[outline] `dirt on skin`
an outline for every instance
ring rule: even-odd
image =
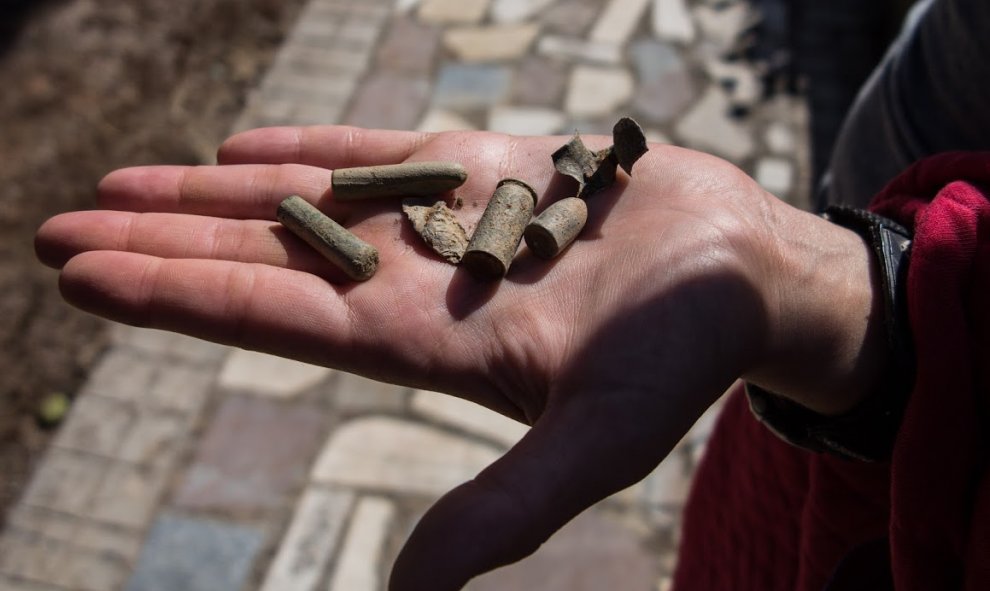
[[[104,174],[118,167],[155,163],[183,164],[208,163],[245,103],[248,91],[258,83],[305,0],[0,0],[0,29],[5,33],[0,48],[0,241],[0,481],[0,523],[24,487],[54,430],[40,427],[36,417],[40,400],[52,393],[74,394],[109,341],[105,322],[69,307],[59,296],[56,273],[35,261],[32,236],[45,219],[60,212],[95,208],[95,185]]]

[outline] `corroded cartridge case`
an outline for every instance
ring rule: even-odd
[[[524,237],[529,248],[535,255],[545,259],[552,259],[559,255],[563,250],[573,242],[585,225],[588,214],[587,205],[583,199],[576,197],[569,197],[553,203],[526,227]]]
[[[500,181],[481,218],[461,261],[473,275],[481,279],[492,280],[503,277],[507,272],[520,243],[525,229],[531,219],[537,198],[535,191],[528,184],[515,179],[505,179]]]
[[[303,240],[345,273],[352,279],[359,281],[367,280],[376,272],[379,260],[378,251],[371,245],[365,242],[321,212],[317,208],[298,196],[290,196],[281,202],[277,211],[277,219],[294,234]]]
[[[435,195],[444,193],[462,185],[467,177],[467,172],[462,165],[456,162],[412,162],[400,164],[334,169],[331,179],[333,198],[338,201],[349,201],[380,197],[396,196],[409,197]]]

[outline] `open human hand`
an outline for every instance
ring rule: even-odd
[[[778,274],[782,263],[776,231],[793,226],[793,215],[736,168],[716,158],[670,146],[656,146],[610,189],[589,199],[589,223],[576,243],[553,262],[542,261],[522,248],[504,281],[484,284],[433,254],[410,229],[395,199],[336,204],[329,187],[334,168],[424,160],[458,161],[470,172],[467,183],[455,191],[465,204],[457,214],[470,229],[501,178],[514,177],[530,183],[541,197],[537,211],[574,188],[554,173],[549,155],[567,138],[525,138],[478,132],[431,134],[318,127],[259,129],[234,136],[221,147],[218,167],[138,167],[111,172],[99,185],[101,211],[70,212],[51,219],[38,231],[37,250],[42,262],[61,269],[60,285],[66,299],[80,308],[129,324],[161,328],[363,374],[377,379],[452,393],[533,426],[511,451],[472,480],[444,496],[423,518],[395,563],[391,589],[458,589],[475,575],[528,556],[559,527],[593,503],[641,479],[654,468],[702,411],[737,378],[749,372],[772,374],[794,324]],[[355,284],[273,220],[278,203],[290,194],[300,194],[380,251],[380,267],[373,279]],[[593,150],[611,143],[609,138],[584,138]]]

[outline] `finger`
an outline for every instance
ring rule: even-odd
[[[79,308],[126,324],[169,330],[208,340],[324,365],[382,380],[422,388],[456,389],[458,380],[473,369],[473,358],[460,354],[464,349],[451,324],[438,314],[438,307],[421,306],[409,310],[409,301],[442,302],[449,277],[448,265],[425,266],[413,274],[404,271],[401,264],[383,265],[372,281],[337,287],[312,274],[265,265],[190,259],[169,259],[118,251],[88,251],[71,258],[62,269],[59,285],[66,300]],[[480,392],[477,400],[489,408],[508,414],[512,410],[498,404],[493,393]],[[446,363],[450,376],[429,376],[430,369],[441,359]]]
[[[399,163],[405,161],[429,139],[430,134],[419,132],[380,130],[372,130],[343,126],[314,126],[310,127],[278,127],[254,129],[233,136],[224,142],[218,151],[218,163],[223,164],[256,163],[278,164],[287,163],[304,164],[332,169],[349,167]]]
[[[112,251],[89,251],[74,257],[63,267],[59,285],[66,300],[77,307],[127,324],[172,330],[218,342],[311,360],[327,345],[322,340],[327,333],[346,348],[350,341],[347,298],[330,284],[311,274],[268,266],[219,261],[160,258],[142,254]]]
[[[471,481],[446,494],[422,518],[396,560],[390,583],[390,591],[428,589],[440,591],[459,590],[474,576],[527,557],[564,524],[592,504],[638,481],[657,465],[687,426],[667,430],[663,424],[652,424],[648,434],[632,426],[647,422],[630,411],[618,411],[628,416],[609,416],[610,410],[582,401],[556,409],[550,408],[515,447]],[[579,395],[571,400],[588,399]]]
[[[83,211],[58,215],[46,221],[38,231],[35,243],[37,255],[42,262],[54,268],[60,268],[73,257],[83,252],[116,250],[151,255],[164,258],[209,259],[262,264],[292,269],[322,276],[332,281],[341,281],[345,278],[315,252],[277,223],[254,220],[241,220],[177,214],[139,213],[111,211]]]
[[[299,195],[313,203],[321,202],[331,184],[331,171],[319,168],[288,164],[283,166],[260,165],[182,167],[178,166],[153,166],[121,169],[110,173],[98,185],[98,199],[102,208],[140,212],[181,213],[247,219],[273,220],[279,202],[290,195]],[[331,202],[324,200],[332,215],[343,211],[334,211]]]

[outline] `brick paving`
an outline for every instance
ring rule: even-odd
[[[421,513],[448,488],[474,475],[522,436],[525,427],[459,400],[162,332],[116,326],[114,342],[85,384],[73,409],[0,536],[0,591],[226,589],[371,591],[384,588],[390,564]],[[638,118],[654,141],[680,143],[730,158],[778,196],[801,206],[807,199],[806,117],[800,101],[785,97],[761,102],[755,71],[719,58],[753,17],[740,1],[686,0],[311,0],[235,127],[241,129],[274,124],[340,123],[433,131],[476,128],[515,133],[607,133],[620,114]],[[530,559],[473,581],[468,589],[666,589],[675,564],[680,510],[718,409],[711,409],[650,477],[578,517]]]

